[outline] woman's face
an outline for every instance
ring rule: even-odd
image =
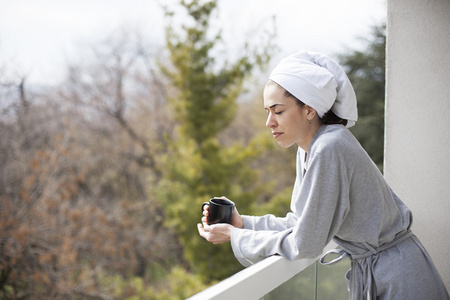
[[[264,107],[268,114],[266,125],[266,127],[270,128],[273,136],[281,147],[287,148],[296,143],[306,151],[309,144],[309,121],[306,117],[308,113],[306,104],[302,107],[299,105],[298,100],[293,97],[287,97],[284,93],[284,89],[276,84],[267,84],[264,90]]]

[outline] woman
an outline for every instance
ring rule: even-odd
[[[213,244],[231,241],[233,251],[237,259],[246,266],[272,255],[279,254],[289,260],[318,257],[332,238],[342,249],[340,259],[347,256],[351,258],[352,267],[348,274],[350,299],[450,299],[437,271],[425,249],[411,231],[412,215],[409,209],[390,188],[376,166],[348,129],[357,121],[356,98],[351,84],[342,68],[327,56],[313,52],[301,51],[282,60],[272,72],[264,91],[264,106],[268,114],[266,126],[271,129],[273,136],[281,147],[289,147],[295,144],[299,147],[297,155],[297,175],[291,201],[291,212],[281,219],[269,214],[261,217],[241,216],[235,208],[231,224],[207,225],[208,207],[204,210],[203,224],[198,225],[199,234]]]

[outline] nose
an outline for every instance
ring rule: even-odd
[[[275,128],[277,125],[276,121],[274,117],[273,113],[269,112],[266,123],[266,127],[271,128]]]

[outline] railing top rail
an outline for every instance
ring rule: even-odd
[[[288,261],[280,256],[272,256],[235,274],[232,276],[216,284],[189,298],[189,300],[202,300],[209,299],[213,300],[246,299],[259,299],[285,282],[315,262],[318,258],[310,259],[302,259],[294,261]],[[336,247],[336,243],[332,242],[325,248],[324,252]]]

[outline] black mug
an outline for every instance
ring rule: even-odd
[[[226,223],[231,224],[232,214],[235,206],[234,202],[227,199],[217,198],[212,198],[207,202],[202,203],[202,214],[205,205],[209,205],[209,215],[207,218],[207,224],[210,225],[220,223]]]

